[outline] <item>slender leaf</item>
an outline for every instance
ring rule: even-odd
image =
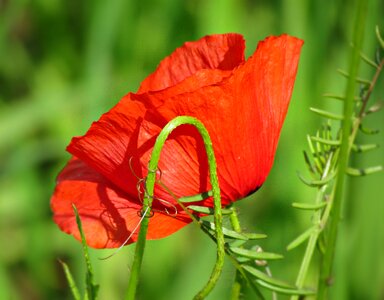
[[[313,232],[319,230],[319,227],[316,225],[311,227],[304,232],[295,239],[287,246],[287,250],[289,251],[297,247],[307,240]]]
[[[323,179],[319,180],[308,180],[303,177],[299,172],[297,172],[299,179],[304,183],[309,186],[313,187],[317,187],[322,186],[326,184],[332,180],[335,176],[335,173],[332,173],[327,177]]]
[[[212,191],[208,191],[203,193],[191,196],[182,197],[177,200],[181,202],[184,203],[195,202],[202,201],[212,196],[213,195]]]
[[[323,97],[330,98],[343,101],[345,100],[345,96],[343,95],[338,95],[329,93],[325,93],[324,95],[323,93]],[[355,96],[354,101],[360,101],[362,100],[361,97]]]
[[[364,54],[365,53],[360,52],[360,55],[363,60],[364,61],[368,64],[377,69],[379,66],[379,65]]]
[[[201,213],[209,215],[213,215],[214,213],[214,209],[210,207],[201,206],[191,205],[189,206],[187,206],[187,208],[199,213]],[[225,215],[229,215],[233,212],[229,209],[222,209],[222,214]]]
[[[223,231],[224,237],[229,238],[237,239],[242,240],[248,240],[248,238],[244,235],[235,231],[223,227]],[[213,222],[203,221],[203,225],[207,227],[211,230],[215,230],[216,227],[214,223]]]
[[[269,276],[269,275],[254,267],[246,265],[245,266],[244,264],[243,269],[253,276],[263,281],[271,284],[275,286],[286,288],[290,288],[292,287],[290,284],[280,280],[274,278]]]
[[[315,113],[319,114],[320,116],[335,120],[343,120],[344,118],[344,116],[342,115],[335,114],[327,111],[311,107],[310,110]]]
[[[346,171],[348,175],[355,176],[361,176],[370,175],[379,172],[383,170],[383,168],[380,164],[380,166],[368,167],[370,168],[359,169],[348,167]]]
[[[273,291],[277,292],[281,294],[294,295],[313,295],[316,293],[312,290],[309,290],[293,288],[283,288],[272,285],[264,281],[260,280],[256,280],[256,281],[259,285],[264,287],[272,291]]]
[[[359,130],[364,133],[368,135],[372,135],[377,134],[381,131],[377,129],[372,129],[365,127],[361,124],[359,126]]]
[[[81,297],[78,289],[72,275],[68,266],[66,263],[60,260],[59,261],[62,266],[67,280],[72,293],[74,299],[77,300],[81,300]]]
[[[324,144],[334,146],[339,146],[341,144],[340,140],[332,140],[324,139],[319,137],[313,136],[309,137],[314,141]]]
[[[371,86],[371,81],[363,78],[359,78],[357,77],[355,78],[356,82],[369,86],[370,84]],[[339,69],[338,68],[338,72],[345,77],[348,78],[350,77],[349,73],[343,70]]]
[[[361,153],[362,152],[366,152],[375,149],[379,148],[379,145],[377,144],[371,144],[359,145],[355,144],[352,146],[352,150],[355,152]]]
[[[274,253],[264,252],[259,252],[255,250],[249,250],[241,248],[234,247],[230,247],[230,250],[234,253],[241,256],[247,257],[252,259],[263,260],[269,260],[282,259],[283,257],[282,255]]]
[[[326,206],[327,204],[327,202],[322,202],[313,204],[311,203],[301,203],[295,202],[291,205],[295,208],[305,210],[317,210],[322,208]]]

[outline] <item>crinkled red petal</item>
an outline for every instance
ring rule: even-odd
[[[127,244],[136,241],[139,228],[140,217],[138,213],[142,210],[142,205],[137,199],[133,199],[77,158],[72,158],[68,164],[59,175],[56,188],[53,196],[51,200],[51,207],[54,214],[54,220],[64,232],[74,235],[76,239],[81,240],[72,206],[72,202],[78,210],[82,223],[84,233],[89,246],[96,248],[115,248],[121,246],[133,232],[133,234]],[[176,216],[171,216],[166,213],[156,212],[151,218],[148,230],[147,239],[156,239],[165,237],[177,231],[186,225],[191,221],[181,209]]]
[[[242,35],[231,33],[233,34],[212,35],[204,37],[197,41],[191,42],[187,42],[181,47],[177,49],[169,56],[162,60],[157,69],[142,82],[138,92],[140,93],[159,90],[173,86],[179,83],[188,77],[193,75],[197,72],[204,69],[213,69],[225,71],[234,69],[239,65],[244,62],[244,53],[245,43]]]

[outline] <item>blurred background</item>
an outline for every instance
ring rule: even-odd
[[[288,243],[311,224],[310,213],[295,210],[291,206],[292,201],[313,202],[314,191],[300,182],[295,172],[306,173],[302,152],[306,147],[306,134],[314,132],[324,121],[308,109],[313,106],[338,112],[339,102],[321,97],[324,92],[343,93],[346,81],[335,70],[347,67],[354,19],[354,1],[342,0],[327,1],[285,0],[140,0],[81,1],[69,0],[0,0],[0,299],[72,299],[58,259],[68,262],[77,282],[83,287],[85,270],[80,243],[59,230],[52,220],[49,203],[56,176],[70,156],[64,151],[72,136],[83,134],[94,120],[114,105],[127,92],[136,90],[141,82],[163,58],[183,43],[213,33],[238,32],[245,36],[248,55],[254,51],[258,41],[272,34],[289,33],[305,40],[292,102],[282,134],[273,170],[255,202],[239,201],[240,216],[244,229],[266,233],[269,238],[260,243],[265,250],[284,254],[285,259],[270,265],[275,277],[295,281],[304,245],[288,253],[285,249]],[[350,179],[343,219],[340,229],[335,268],[335,283],[330,299],[384,299],[384,209],[383,187],[384,173]],[[139,299],[191,299],[207,280],[214,262],[215,252],[211,241],[191,225],[168,238],[148,243],[139,290]],[[108,261],[98,260],[112,252],[105,250],[91,250],[97,281],[101,286],[99,299],[123,299],[127,285],[134,247],[128,246]],[[377,23],[384,33],[384,0],[371,1],[367,21],[364,52],[373,59],[377,45],[374,30]],[[233,279],[233,268],[228,261],[218,286],[208,299],[227,299]],[[384,164],[383,150],[354,156],[352,165],[360,167]],[[384,129],[384,119],[382,111],[369,118],[367,126]],[[359,137],[360,141],[384,144],[384,134],[369,137]],[[383,75],[371,100],[384,98]],[[362,64],[360,75],[371,79],[374,69]],[[254,295],[246,290],[245,299],[253,299]]]

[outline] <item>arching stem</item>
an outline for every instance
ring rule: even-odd
[[[216,262],[210,277],[207,283],[195,297],[196,300],[203,299],[210,293],[216,284],[223,268],[225,253],[224,242],[224,238],[222,230],[222,219],[220,191],[217,174],[217,167],[211,140],[208,132],[202,123],[195,118],[187,116],[179,116],[170,121],[162,130],[156,140],[152,153],[148,168],[149,171],[146,180],[146,194],[143,200],[143,207],[142,212],[145,216],[141,224],[138,238],[136,244],[135,254],[128,285],[127,300],[134,300],[136,294],[138,283],[138,279],[144,253],[147,232],[150,219],[152,202],[154,191],[154,187],[156,180],[156,172],[160,158],[161,151],[166,140],[173,130],[182,125],[188,124],[194,126],[200,134],[203,140],[209,165],[210,180],[212,188],[214,205],[214,214],[215,230],[217,245],[217,255]]]

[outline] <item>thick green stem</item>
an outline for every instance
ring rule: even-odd
[[[214,287],[221,273],[224,262],[225,251],[224,246],[224,238],[222,230],[222,223],[221,202],[220,191],[216,168],[216,162],[212,145],[209,134],[201,122],[194,118],[186,116],[179,116],[170,121],[162,130],[156,140],[152,153],[148,168],[148,174],[146,180],[146,194],[143,200],[143,206],[142,213],[144,217],[140,226],[139,236],[137,241],[130,279],[128,285],[127,300],[134,300],[138,284],[138,280],[144,252],[149,221],[149,217],[151,214],[151,209],[154,191],[154,186],[156,182],[156,172],[162,148],[166,140],[172,131],[179,126],[186,124],[194,126],[198,131],[203,139],[207,155],[214,203],[214,217],[217,248],[217,257],[215,265],[211,275],[207,283],[204,287],[195,297],[195,299],[204,299]]]
[[[349,155],[352,144],[350,134],[351,134],[353,110],[354,106],[354,98],[356,87],[356,83],[355,78],[357,77],[360,60],[360,52],[362,47],[365,24],[366,13],[369,0],[358,0],[356,12],[357,12],[355,23],[353,43],[354,45],[350,61],[349,79],[347,84],[346,95],[346,99],[344,103],[344,117],[342,131],[342,141],[340,149],[340,154],[338,170],[336,181],[335,192],[333,200],[330,224],[329,225],[329,232],[326,238],[326,250],[321,264],[318,293],[318,299],[326,299],[328,288],[332,281],[332,267],[334,258],[339,220],[340,222],[344,186],[345,176],[345,172],[348,166]]]

